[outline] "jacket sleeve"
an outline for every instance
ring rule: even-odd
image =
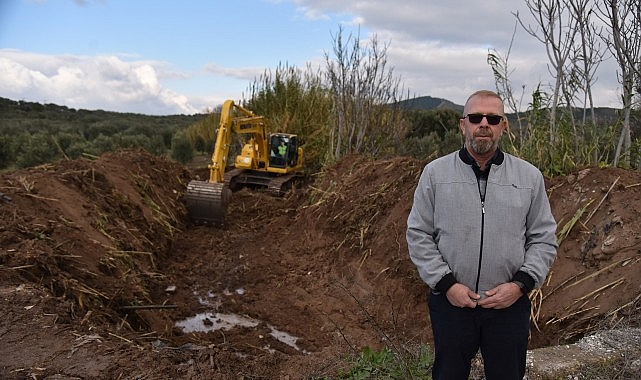
[[[546,191],[543,176],[539,173],[538,181],[533,189],[533,199],[526,220],[525,261],[520,271],[529,275],[535,282],[534,287],[539,288],[544,282],[550,268],[556,258],[558,245],[556,235],[557,225],[552,213],[548,197]]]
[[[429,164],[423,171],[414,194],[413,206],[408,217],[406,236],[410,258],[417,267],[419,275],[430,288],[437,289],[437,283],[439,291],[446,291],[455,281],[448,265],[443,259],[438,249],[437,242],[437,234],[434,227],[434,189],[430,183]]]

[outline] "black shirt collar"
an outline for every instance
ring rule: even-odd
[[[460,159],[465,163],[469,165],[476,164],[476,160],[473,158],[465,147],[460,149],[459,154]],[[487,162],[488,166],[492,164],[501,165],[504,159],[504,155],[502,151],[498,148],[492,158]]]
[[[464,146],[459,152],[459,156],[462,161],[467,164],[471,165],[477,176],[482,175],[485,177],[488,175],[492,164],[501,165],[504,159],[504,155],[502,151],[498,147],[492,158],[488,160],[485,171],[481,171],[479,166],[475,159],[473,158]]]

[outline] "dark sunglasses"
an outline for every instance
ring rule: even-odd
[[[481,123],[481,122],[484,116],[487,120],[488,124],[493,125],[497,125],[503,120],[503,116],[498,115],[478,114],[469,114],[465,116],[464,115],[464,119],[466,116],[470,122],[476,124]]]

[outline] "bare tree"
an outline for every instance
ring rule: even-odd
[[[573,55],[574,59],[572,62],[572,72],[575,77],[576,85],[583,95],[581,101],[582,109],[581,124],[583,127],[582,137],[591,131],[595,132],[597,123],[594,103],[592,91],[592,86],[596,80],[595,75],[598,68],[604,57],[605,51],[602,47],[598,36],[600,29],[593,21],[593,0],[566,0],[570,11],[569,15],[576,20],[576,24],[578,29],[578,38],[576,39],[575,46],[576,51]],[[599,157],[599,149],[595,147],[592,151],[592,155],[591,160],[593,164],[597,164]],[[577,134],[575,152],[579,150],[579,137]],[[589,129],[587,123],[589,110],[590,120]],[[593,132],[592,137],[597,136]]]
[[[628,152],[631,146],[630,114],[633,106],[635,79],[640,77],[641,47],[641,3],[637,0],[598,0],[597,7],[599,18],[608,26],[608,32],[601,35],[616,60],[619,67],[618,79],[622,87],[623,117],[623,125],[621,133],[616,149],[613,165],[618,167],[622,152]],[[630,165],[630,156],[625,154],[625,164]]]
[[[574,96],[570,94],[562,94],[563,89],[569,92],[570,88],[566,82],[566,77],[564,71],[574,52],[573,43],[578,29],[576,26],[577,20],[567,17],[568,7],[565,1],[559,0],[526,0],[526,4],[537,25],[533,27],[525,24],[518,12],[513,13],[525,31],[545,45],[550,65],[549,69],[550,73],[555,80],[552,97],[550,120],[550,142],[555,141],[557,110],[561,98],[570,99]],[[573,106],[568,103],[568,107]]]
[[[359,33],[355,37],[350,34],[345,41],[342,26],[333,38],[333,57],[326,53],[325,57],[330,93],[334,101],[333,112],[335,124],[330,131],[331,154],[333,159],[337,159],[348,153],[367,153],[378,155],[383,148],[401,133],[402,128],[400,107],[397,103],[400,99],[400,79],[393,75],[393,70],[387,66],[387,54],[388,44],[379,45],[376,35],[372,37],[366,45],[361,45]]]
[[[592,91],[592,85],[594,84],[596,71],[603,60],[605,52],[600,45],[598,37],[599,30],[592,21],[592,17],[593,13],[591,5],[593,4],[593,0],[569,0],[568,5],[571,11],[571,17],[576,18],[579,36],[577,51],[575,55],[577,57],[576,66],[583,93],[583,109],[582,124],[586,125],[587,117],[587,112],[589,109],[591,124],[596,126],[596,116],[594,110],[594,103]]]
[[[523,141],[525,137],[525,131],[521,121],[520,109],[524,93],[525,85],[522,86],[521,96],[517,99],[511,84],[510,77],[513,71],[509,69],[509,59],[514,40],[514,37],[516,33],[517,23],[515,25],[508,49],[504,57],[495,49],[489,49],[487,61],[493,71],[497,93],[503,98],[509,110],[515,114],[518,127],[519,141]],[[509,132],[508,136],[511,143],[514,147],[514,137],[512,132]]]

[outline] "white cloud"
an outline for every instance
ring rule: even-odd
[[[390,42],[388,53],[389,63],[401,78],[411,94],[436,96],[462,104],[469,93],[480,88],[494,89],[494,81],[490,66],[486,63],[488,49],[497,49],[500,54],[505,55],[514,33],[514,42],[509,59],[512,85],[517,93],[525,86],[524,107],[529,102],[530,94],[540,84],[545,91],[553,80],[547,69],[548,61],[544,46],[518,26],[515,33],[516,19],[513,13],[518,11],[526,24],[534,22],[524,3],[505,0],[463,0],[455,2],[414,0],[407,0],[392,3],[386,0],[375,0],[348,2],[341,0],[291,0],[308,14],[341,15],[350,14],[362,29],[368,31],[371,35],[361,35],[361,39],[369,39],[374,32],[380,42]],[[616,68],[611,61],[602,64],[593,92],[598,106],[619,107],[617,92]]]
[[[233,68],[218,66],[220,65],[213,63],[205,65],[204,70],[208,73],[233,78],[244,80],[249,83],[261,75],[264,74],[267,68],[255,67],[233,67]]]
[[[530,16],[523,3],[506,0],[463,0],[456,2],[413,0],[394,2],[386,0],[349,1],[339,0],[268,0],[277,3],[288,1],[297,6],[298,18],[308,18],[310,25],[326,25],[326,20],[334,20],[345,26],[346,32],[361,29],[361,39],[368,40],[374,32],[380,43],[389,43],[388,64],[400,78],[411,95],[440,97],[462,104],[469,93],[480,88],[494,88],[493,74],[486,61],[488,49],[493,48],[505,55],[517,21],[511,12],[519,10],[526,21]],[[206,55],[210,63],[191,61],[192,71],[176,68],[189,60],[176,56],[176,62],[145,60],[136,55],[106,54],[93,56],[40,54],[0,48],[0,96],[15,99],[62,104],[75,108],[100,109],[157,114],[201,112],[222,103],[226,99],[238,99],[253,81],[274,67],[264,67],[260,56],[237,54],[241,63],[240,67],[226,67],[214,62],[231,62],[231,57]],[[547,70],[546,48],[518,26],[510,58],[512,84],[517,92],[525,85],[525,104],[533,89],[541,83],[545,90],[552,79]],[[618,86],[614,61],[604,63],[597,74],[598,80],[593,92],[599,106],[619,107]],[[308,64],[323,66],[322,50],[331,53],[331,35],[337,31],[337,26],[328,33],[325,46],[318,46],[318,56],[308,58]],[[77,0],[78,5],[91,5],[105,0]],[[133,52],[139,51],[138,47],[121,47]],[[224,50],[225,55],[234,55],[230,51]]]
[[[49,55],[29,53],[16,50],[0,49],[0,96],[12,99],[21,99],[49,103],[63,104],[73,108],[100,109],[153,114],[183,113],[191,114],[203,111],[190,104],[186,96],[175,92],[163,86],[158,75],[165,71],[166,64],[161,62],[145,61],[126,61],[117,56],[95,56]]]

